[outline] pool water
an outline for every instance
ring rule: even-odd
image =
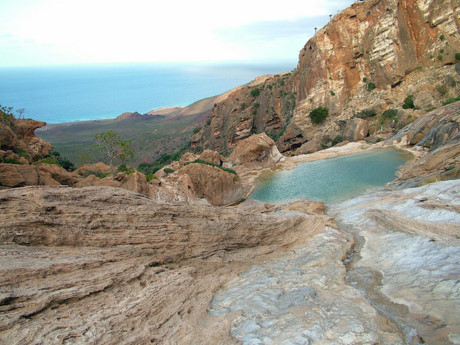
[[[258,179],[255,190],[249,198],[265,202],[279,203],[302,199],[318,201],[323,201],[329,204],[340,202],[363,193],[369,189],[385,185],[396,177],[396,173],[400,166],[410,159],[409,154],[393,149],[384,149],[333,158],[301,163],[294,170],[287,170],[263,175]]]

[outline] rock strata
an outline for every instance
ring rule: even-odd
[[[311,235],[324,227],[324,220],[299,214],[293,215],[280,209],[259,204],[244,208],[218,208],[196,204],[177,204],[159,203],[139,194],[122,189],[107,187],[72,188],[28,187],[0,191],[0,341],[6,344],[42,343],[129,344],[200,344],[202,339],[190,339],[197,334],[198,325],[205,317],[213,292],[226,280],[271,252],[307,241]],[[215,328],[206,339],[217,337],[217,343],[226,343],[221,339],[228,339],[228,328],[221,333]]]

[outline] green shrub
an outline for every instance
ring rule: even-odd
[[[363,79],[364,84],[365,82],[366,84],[368,80],[365,76]]]
[[[343,139],[341,135],[337,135],[332,141],[332,146],[334,146],[343,141]]]
[[[371,82],[370,81],[367,85],[368,92],[369,91],[371,91],[376,88],[376,87],[375,83]]]
[[[169,174],[174,172],[174,169],[169,168],[165,168],[163,171],[165,172],[163,173]]]
[[[201,129],[201,127],[197,127],[193,129],[193,134],[194,134],[198,133]]]
[[[34,163],[35,164],[52,164],[57,165],[59,166],[58,162],[55,159],[51,157],[47,157],[43,158]]]
[[[438,85],[440,84],[436,85],[436,89],[440,94],[441,96],[445,96],[448,92],[449,91],[447,85]]]
[[[68,171],[74,171],[75,169],[75,167],[73,163],[69,160],[64,157],[62,157],[60,153],[57,151],[51,151],[49,154],[49,156],[57,162],[57,164],[63,168]]]
[[[396,116],[397,116],[398,110],[396,109],[390,109],[386,110],[382,115],[382,118],[386,119],[393,118]]]
[[[440,37],[439,37],[442,42],[445,38],[445,35],[443,34],[441,34]]]
[[[124,172],[128,175],[134,173],[135,170],[134,170],[130,168],[124,163],[122,164],[117,168],[116,173]]]
[[[376,115],[376,111],[371,109],[365,109],[367,110],[363,110],[356,114],[355,117],[363,119],[366,119],[370,117],[374,117]]]
[[[260,91],[259,88],[255,88],[251,90],[251,96],[255,97],[254,98],[259,96],[260,95]]]
[[[184,166],[190,164],[195,163],[207,165],[215,167],[227,172],[237,175],[236,171],[235,170],[223,167],[210,162],[198,159],[194,160],[195,161],[185,163]]]
[[[0,162],[2,163],[15,164],[22,164],[21,162],[14,158],[0,158]]]
[[[330,92],[331,96],[335,96],[336,94],[332,89]]]
[[[152,173],[148,173],[146,176],[146,181],[148,182],[152,180],[153,179],[159,179]]]
[[[440,49],[440,53],[442,54],[446,51],[444,49]]]
[[[455,55],[455,59],[458,60],[460,60],[460,52],[457,52]]]
[[[404,100],[403,105],[403,109],[413,109],[415,108],[414,101],[414,96],[412,95],[408,95]]]
[[[324,107],[319,107],[315,109],[309,114],[311,121],[315,124],[319,124],[323,123],[328,115],[328,109]]]
[[[443,55],[441,54],[439,54],[437,58],[438,58],[439,61],[442,61],[443,59]]]

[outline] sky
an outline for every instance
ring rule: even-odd
[[[278,0],[234,0],[227,2],[204,0],[122,0],[0,0],[0,66],[27,66],[69,64],[138,62],[198,62],[276,60],[297,60],[299,51],[314,33],[314,27],[321,28],[329,19],[329,15],[335,15],[355,1],[317,0]]]

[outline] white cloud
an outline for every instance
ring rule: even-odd
[[[3,0],[0,11],[9,16],[1,19],[0,34],[10,34],[18,42],[33,42],[37,48],[42,50],[41,55],[54,54],[53,62],[58,55],[62,62],[105,62],[128,61],[180,61],[249,59],[262,55],[270,55],[270,41],[284,47],[290,44],[279,37],[272,39],[266,35],[268,42],[259,42],[258,47],[253,43],[245,41],[248,28],[254,30],[254,23],[272,23],[280,29],[279,23],[295,22],[302,17],[326,16],[334,10],[346,6],[347,2],[283,0],[283,2],[234,0],[230,3],[218,3],[208,0],[182,1],[132,0]],[[285,31],[285,40],[289,39],[289,30]],[[263,52],[255,50],[265,47]],[[293,32],[293,37],[301,34]]]

